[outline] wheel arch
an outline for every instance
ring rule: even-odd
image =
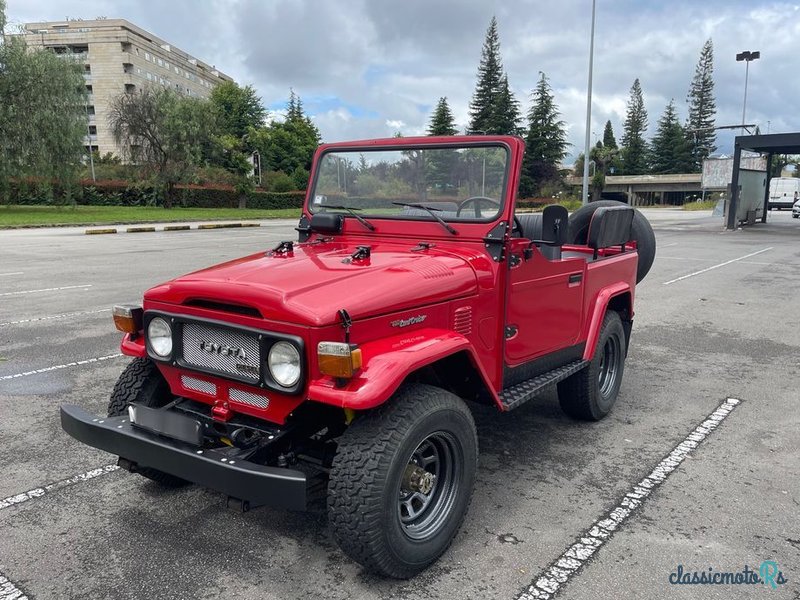
[[[382,405],[406,382],[428,383],[448,390],[463,398],[499,404],[499,398],[478,358],[470,341],[462,335],[451,330],[423,329],[415,332],[414,341],[409,343],[408,335],[384,338],[362,345],[363,368],[355,377],[339,387],[331,386],[328,378],[313,381],[309,384],[308,399],[355,410],[364,410]]]
[[[626,283],[619,283],[601,290],[597,296],[590,319],[583,359],[591,360],[594,355],[596,346],[606,311],[611,310],[618,313],[622,321],[626,339],[626,354],[632,328],[633,312],[633,292]]]

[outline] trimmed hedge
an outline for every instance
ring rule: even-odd
[[[63,185],[27,180],[25,181],[12,181],[8,194],[9,203],[24,205],[42,205],[75,204],[95,206],[164,206],[161,196],[153,187],[133,185],[129,182],[116,180],[99,181],[83,180],[76,186],[66,190]],[[232,187],[184,185],[174,188],[173,206],[205,208],[238,208],[240,196]],[[305,191],[277,192],[270,192],[257,189],[247,194],[246,208],[269,209],[302,208],[305,197]]]

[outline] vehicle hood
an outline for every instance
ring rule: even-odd
[[[354,320],[395,312],[475,294],[477,290],[477,278],[474,270],[464,257],[436,248],[413,252],[411,242],[371,243],[369,258],[360,260],[350,258],[358,245],[338,242],[324,242],[298,245],[289,253],[262,252],[186,275],[151,289],[145,293],[145,300],[174,304],[225,303],[257,309],[265,319],[317,326],[329,325],[338,321],[337,311],[346,309]]]

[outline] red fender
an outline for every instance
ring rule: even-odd
[[[147,355],[145,346],[144,337],[141,333],[137,336],[135,340],[130,340],[130,334],[126,333],[123,337],[120,346],[122,354],[133,357],[146,358]]]
[[[591,360],[594,355],[604,317],[609,303],[612,298],[631,291],[630,284],[623,282],[619,282],[602,289],[597,295],[589,326],[588,334],[583,356],[584,360]]]
[[[387,401],[409,375],[418,369],[460,351],[466,351],[493,397],[494,401],[499,403],[499,399],[494,391],[484,370],[474,354],[471,343],[462,335],[450,330],[426,328],[407,333],[371,341],[361,345],[363,366],[356,376],[339,388],[331,377],[324,377],[310,382],[307,395],[310,400],[356,410],[370,409]]]

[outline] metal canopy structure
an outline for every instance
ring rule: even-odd
[[[760,135],[736,136],[734,146],[733,169],[731,185],[731,195],[726,224],[727,229],[736,229],[736,218],[740,192],[739,187],[739,177],[741,154],[743,150],[767,154],[767,182],[761,222],[765,223],[768,210],[769,185],[772,156],[776,154],[800,154],[800,132]]]

